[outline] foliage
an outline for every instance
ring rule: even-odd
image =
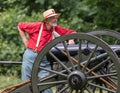
[[[47,9],[50,8],[54,8],[58,13],[60,12],[61,13],[61,17],[57,20],[59,20],[59,25],[61,25],[68,28],[76,30],[78,32],[86,32],[95,29],[110,29],[120,31],[120,23],[119,25],[120,17],[120,4],[119,0],[74,0],[69,0],[69,2],[66,0],[33,0],[1,0],[0,5],[0,60],[17,61],[21,61],[23,52],[25,48],[22,42],[17,29],[17,23],[21,21],[40,21],[42,18],[42,12]]]
[[[11,75],[15,77],[19,76],[20,78],[21,76],[21,66],[20,65],[16,65],[6,64],[1,64],[0,67],[0,75],[4,75],[11,76]]]
[[[1,93],[2,90],[9,87],[17,84],[21,82],[21,81],[20,77],[16,77],[7,75],[3,76],[4,75],[0,75],[0,93]]]

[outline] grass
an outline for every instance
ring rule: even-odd
[[[6,76],[0,75],[0,91],[1,91],[6,88],[17,84],[21,82],[21,79],[19,77],[11,76]]]
[[[0,92],[4,89],[5,89],[11,86],[21,83],[21,81],[20,77],[10,76],[6,76],[0,75]],[[52,93],[55,93],[55,89],[56,90],[54,86],[53,88],[52,88],[54,92]],[[97,93],[99,93],[99,91],[94,92]],[[87,93],[89,92],[84,92]],[[102,92],[105,93],[107,92]],[[73,93],[75,93],[74,91]]]

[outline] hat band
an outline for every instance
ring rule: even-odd
[[[53,14],[54,14],[56,13],[52,13],[46,16],[44,17],[46,18]]]

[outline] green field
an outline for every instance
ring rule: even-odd
[[[20,83],[21,81],[20,77],[10,76],[6,76],[0,75],[0,91],[2,91],[4,89],[9,87]],[[56,88],[54,88],[56,87],[52,88],[54,92],[55,93]],[[99,91],[97,91],[94,93],[99,93]],[[87,92],[86,92],[84,93],[89,93]],[[104,93],[106,93],[105,91]],[[73,93],[74,93],[74,92],[73,91]]]
[[[6,88],[17,84],[21,82],[21,79],[19,77],[11,76],[6,76],[0,75],[0,91]]]

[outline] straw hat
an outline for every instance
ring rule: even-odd
[[[43,12],[43,17],[44,17],[42,21],[44,22],[47,18],[55,16],[58,18],[60,15],[60,13],[55,13],[55,10],[53,9],[48,9],[50,10],[45,10],[47,11]]]

